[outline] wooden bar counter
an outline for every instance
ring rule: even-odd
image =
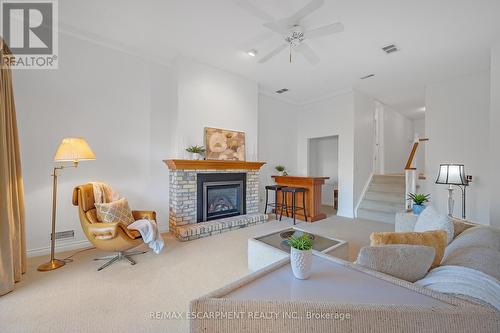
[[[311,177],[289,176],[271,176],[275,181],[277,185],[281,185],[293,187],[302,187],[306,189],[305,194],[306,198],[307,222],[313,222],[326,218],[326,214],[321,212],[321,202],[322,186],[329,177]],[[296,205],[300,207],[302,206],[302,193],[296,193]],[[298,211],[296,214],[296,218],[303,221],[305,220],[303,211]],[[289,192],[287,199],[288,206],[291,206],[291,195]],[[282,199],[281,192],[278,198],[278,203],[281,203]],[[286,216],[285,211],[284,214]]]

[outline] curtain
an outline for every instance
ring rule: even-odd
[[[26,251],[24,217],[24,198],[19,145],[14,99],[12,87],[12,72],[3,60],[8,57],[13,55],[0,36],[0,165],[0,296],[13,290],[15,282],[20,281],[22,275],[26,270]]]

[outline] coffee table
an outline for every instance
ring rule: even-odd
[[[248,270],[255,271],[288,257],[290,253],[290,248],[286,241],[292,234],[299,235],[303,233],[307,233],[314,239],[313,244],[313,252],[326,254],[332,256],[345,260],[348,258],[348,244],[346,241],[312,233],[298,227],[288,227],[281,230],[253,238],[248,239]]]

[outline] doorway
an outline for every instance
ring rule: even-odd
[[[337,134],[333,136],[329,136],[309,139],[309,149],[308,164],[309,176],[314,177],[329,177],[322,188],[322,201],[323,211],[328,215],[335,215],[338,208],[338,174],[339,160],[338,156],[339,138]]]

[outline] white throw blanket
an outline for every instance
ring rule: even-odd
[[[137,230],[139,231],[141,235],[144,242],[148,244],[148,245],[156,254],[160,253],[164,246],[164,241],[159,231],[156,221],[151,221],[147,219],[141,219],[134,222],[127,226],[128,229]]]
[[[498,280],[491,276],[477,270],[465,267],[449,265],[445,265],[434,269],[429,272],[426,277],[414,283],[416,284],[442,293],[459,295],[463,295],[477,299],[491,305],[500,311],[500,284]]]
[[[156,254],[160,253],[164,246],[164,241],[159,231],[156,221],[145,219],[140,219],[127,226],[128,229],[139,231],[143,240]],[[120,199],[120,196],[108,184],[100,182],[92,182],[94,198],[95,203],[108,203]]]

